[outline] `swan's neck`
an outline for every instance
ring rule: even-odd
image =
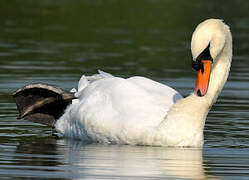
[[[227,79],[230,67],[231,57],[231,51],[228,53],[225,47],[215,61],[216,63],[213,65],[210,80],[208,91],[206,95],[202,97],[192,94],[187,97],[176,102],[168,112],[164,121],[160,125],[156,136],[157,142],[161,142],[165,144],[163,141],[169,141],[167,143],[176,146],[202,146],[203,142],[203,130],[208,112],[212,105],[216,100],[217,97],[224,85]]]
[[[232,59],[231,58],[232,54],[231,54],[232,52],[227,50],[225,47],[221,54],[217,57],[215,61],[216,63],[213,64],[208,90],[206,95],[204,96],[209,104],[210,108],[216,100],[224,85],[227,80],[229,73],[231,63]]]

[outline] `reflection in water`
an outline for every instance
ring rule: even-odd
[[[66,180],[67,179],[71,179],[67,177],[72,177],[71,172],[66,170],[62,168],[65,164],[61,162],[61,158],[64,157],[60,155],[60,152],[57,147],[56,140],[51,138],[49,139],[44,139],[33,141],[32,139],[23,141],[17,146],[16,151],[12,159],[11,167],[7,170],[11,172],[12,176],[17,177],[20,179],[44,179],[49,178]]]
[[[202,149],[180,148],[151,147],[149,146],[127,146],[92,144],[85,144],[79,141],[65,140],[57,140],[49,138],[33,142],[34,141],[22,141],[17,148],[12,160],[11,168],[7,169],[15,177],[22,179],[47,179],[51,178],[56,179],[135,179],[145,179],[149,178],[168,179],[184,178],[189,179],[219,179],[210,175],[204,170],[207,169],[207,165],[203,163],[202,156]]]
[[[104,1],[100,0],[90,1],[84,0],[60,1],[38,0],[35,4],[32,0],[20,1],[0,1],[0,170],[0,179],[12,179],[16,177],[26,179],[125,179],[151,179],[162,178],[175,179],[179,177],[194,179],[213,179],[210,173],[230,179],[249,179],[249,163],[248,159],[249,145],[249,95],[248,91],[249,87],[249,42],[249,16],[248,12],[249,1],[199,1],[193,0],[185,1],[161,0],[127,1]],[[187,95],[192,91],[194,84],[194,74],[190,67],[191,55],[189,49],[191,33],[196,24],[209,17],[223,18],[231,27],[234,41],[234,55],[232,67],[228,82],[217,102],[212,108],[207,119],[205,130],[204,163],[208,160],[209,164],[203,163],[201,150],[192,149],[171,149],[156,147],[113,146],[97,145],[85,145],[80,143],[43,138],[49,136],[49,128],[13,118],[17,113],[16,107],[9,94],[16,89],[33,82],[44,82],[57,85],[65,89],[70,89],[75,86],[82,73],[93,74],[99,69],[124,77],[132,75],[146,76],[167,84],[176,89],[182,94]]]
[[[202,155],[202,149],[180,148],[151,147],[149,146],[135,146],[99,145],[93,144],[89,145],[85,145],[80,142],[68,140],[63,141],[71,147],[68,152],[68,162],[79,167],[77,172],[80,177],[84,176],[86,178],[91,176],[96,177],[100,177],[108,179],[127,179],[136,177],[136,179],[152,178],[162,178],[173,179],[177,178],[200,179],[218,179],[206,174],[205,170],[207,165],[203,164]]]
[[[247,174],[248,168],[248,149],[240,151],[223,149],[222,151],[214,148],[206,148],[204,155],[204,162],[203,160],[202,149],[154,147],[146,146],[131,146],[125,145],[121,146],[115,145],[85,144],[79,141],[65,140],[66,139],[58,140],[49,137],[45,138],[23,138],[19,145],[17,145],[15,150],[9,146],[0,146],[6,149],[0,149],[0,179],[11,179],[15,178],[22,179],[109,179],[191,179],[196,180],[221,179],[213,175],[225,177],[234,177],[235,180],[238,175]]]

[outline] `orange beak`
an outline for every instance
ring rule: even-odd
[[[200,68],[197,73],[197,76],[195,88],[195,93],[199,96],[204,96],[206,93],[208,89],[209,82],[211,70],[212,64],[212,60],[201,60],[202,65],[203,63],[203,68]]]

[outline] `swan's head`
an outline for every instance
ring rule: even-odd
[[[191,47],[193,62],[192,67],[199,72],[198,73],[196,84],[195,93],[199,96],[204,96],[208,89],[209,79],[212,67],[212,64],[215,64],[219,58],[217,58],[224,50],[226,46],[231,49],[232,45],[231,46],[232,41],[231,34],[228,26],[223,23],[222,20],[216,19],[208,19],[199,24],[196,28],[192,36]]]

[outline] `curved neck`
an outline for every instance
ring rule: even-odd
[[[209,85],[207,93],[204,97],[207,101],[210,107],[211,107],[213,103],[215,103],[216,100],[224,85],[227,80],[229,74],[232,58],[231,59],[232,55],[231,45],[227,43],[223,50],[216,58],[212,68],[212,72],[211,72]]]
[[[178,101],[171,107],[166,116],[159,126],[156,134],[155,132],[155,137],[159,143],[165,141],[170,144],[173,144],[177,146],[202,146],[203,142],[203,130],[208,112],[212,105],[216,100],[226,81],[229,73],[232,54],[231,48],[231,44],[227,44],[224,48],[220,54],[216,57],[215,62],[213,66],[210,78],[209,86],[206,96],[200,97],[192,93],[192,94],[185,98]]]

